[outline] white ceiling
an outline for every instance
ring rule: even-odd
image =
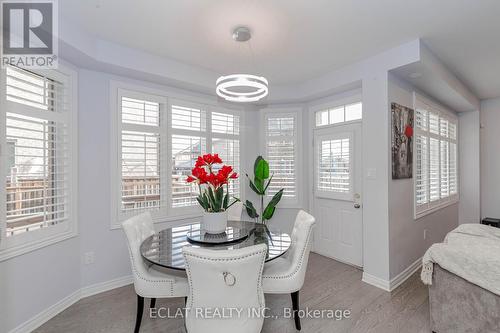
[[[73,22],[96,37],[214,71],[219,73],[248,72],[263,74],[274,84],[291,84],[303,81],[368,57],[389,48],[420,37],[441,60],[480,98],[490,98],[500,96],[500,0],[375,0],[163,0],[65,0],[59,2],[60,14],[66,20]],[[231,30],[240,24],[249,26],[253,33],[250,52],[248,45],[237,44],[231,38]]]

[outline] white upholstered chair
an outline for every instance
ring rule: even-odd
[[[134,281],[134,286],[137,297],[137,314],[134,332],[139,332],[143,313],[144,302],[144,298],[151,298],[150,306],[153,308],[155,305],[156,298],[187,297],[189,289],[187,279],[182,277],[173,276],[154,270],[145,263],[140,252],[140,245],[146,238],[154,234],[153,222],[150,213],[142,213],[123,222],[122,225],[128,240],[128,245]]]
[[[315,218],[301,209],[297,215],[291,237],[292,244],[287,252],[282,256],[271,261],[265,265],[263,275],[263,285],[264,293],[275,294],[284,294],[289,293],[291,294],[295,323],[297,331],[301,329],[300,319],[297,314],[299,307],[299,292],[303,285],[305,277],[312,240],[312,232],[315,222]]]
[[[268,248],[263,244],[234,250],[213,250],[202,248],[184,247],[183,252],[190,289],[187,301],[186,326],[188,333],[257,333],[261,331],[264,320],[264,316],[251,316],[253,310],[258,314],[264,310],[265,302],[262,287],[262,272]],[[235,311],[230,318],[222,318],[218,317],[210,318],[195,315],[199,312],[205,313],[206,309],[243,309],[239,315]]]
[[[239,201],[235,203],[230,207],[227,209],[228,220],[233,221],[240,221],[241,219],[242,211],[243,207],[243,203],[240,201]]]

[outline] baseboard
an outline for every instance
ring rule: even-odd
[[[81,299],[80,295],[80,289],[71,294],[36,315],[15,328],[8,332],[11,333],[26,333],[31,332],[39,327],[49,320],[75,303]]]
[[[422,264],[422,258],[419,258],[404,270],[392,279],[390,281],[390,289],[391,291],[395,289],[405,281],[418,270],[421,268]]]
[[[393,291],[405,281],[419,269],[421,268],[422,264],[422,258],[420,258],[414,262],[404,270],[396,276],[390,280],[385,280],[372,275],[365,272],[363,272],[362,281],[371,285],[389,292]]]
[[[103,282],[84,287],[74,292],[41,312],[8,332],[11,333],[27,333],[31,332],[39,327],[49,320],[75,303],[84,298],[130,284],[133,282],[133,277],[130,275]]]
[[[390,281],[382,279],[370,274],[363,272],[362,279],[363,282],[367,283],[383,290],[386,291],[390,292]]]
[[[85,298],[91,296],[107,291],[121,287],[133,283],[133,276],[129,275],[131,276],[126,276],[99,283],[84,287],[80,290],[81,292],[81,298]]]

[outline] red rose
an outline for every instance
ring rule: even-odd
[[[190,183],[196,180],[197,179],[191,176],[188,176],[186,180],[186,182]]]
[[[237,179],[238,178],[238,174],[235,172],[231,174],[229,178],[233,179]]]

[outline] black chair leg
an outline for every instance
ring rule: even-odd
[[[134,333],[138,333],[139,332],[143,314],[144,302],[144,297],[137,295],[137,313],[135,326]]]
[[[151,310],[153,308],[155,308],[156,302],[156,298],[151,298],[150,302],[150,306]]]
[[[295,324],[296,329],[300,331],[301,329],[301,327],[300,318],[298,314],[299,308],[299,291],[298,291],[291,293],[291,294],[293,313]]]

